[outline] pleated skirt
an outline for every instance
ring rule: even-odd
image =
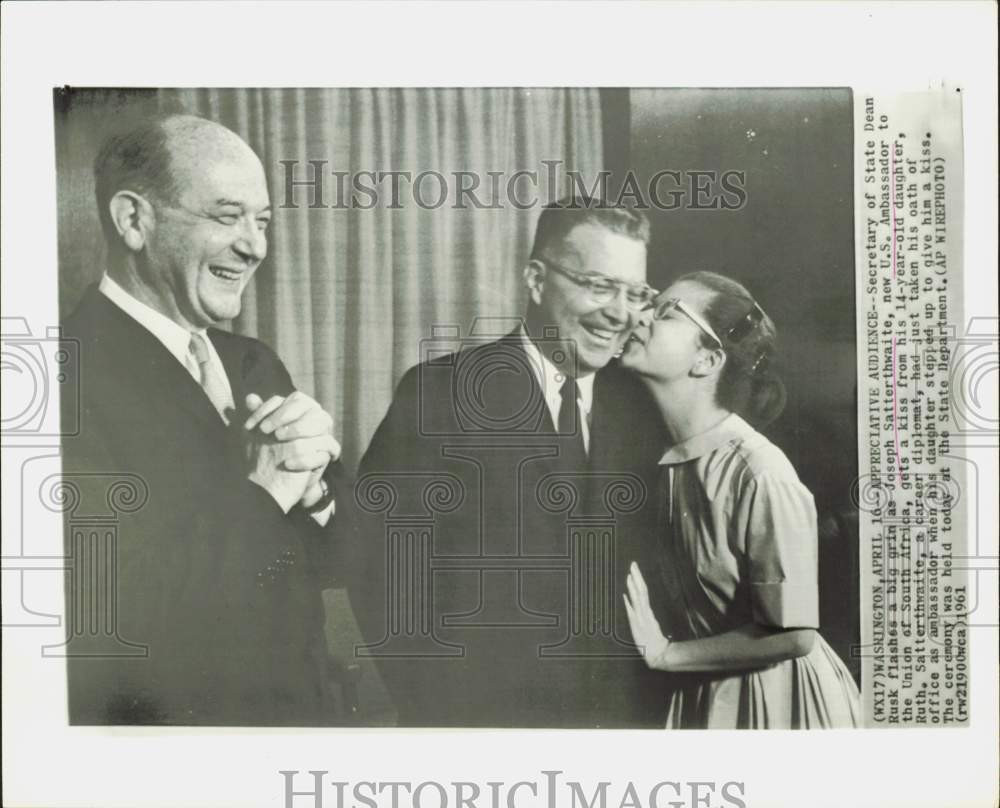
[[[687,675],[677,678],[677,686],[670,694],[666,727],[672,729],[798,729],[858,727],[861,720],[859,690],[843,662],[818,634],[812,649],[808,655],[742,674],[722,677]]]

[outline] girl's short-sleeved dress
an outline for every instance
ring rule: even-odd
[[[713,428],[671,447],[660,460],[665,484],[659,570],[667,603],[654,604],[665,634],[678,641],[718,635],[751,622],[774,628],[818,628],[817,521],[814,501],[784,454],[735,413]],[[804,728],[857,726],[860,714],[858,689],[846,666],[818,633],[810,654],[762,668],[727,674],[672,674],[667,728]]]

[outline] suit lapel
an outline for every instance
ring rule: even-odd
[[[257,341],[213,328],[209,330],[209,337],[219,356],[229,381],[237,414],[236,419],[241,420],[246,411],[244,401],[247,394],[256,393],[266,400],[273,395],[288,396],[295,388],[280,363],[269,350]]]
[[[590,423],[590,442],[588,456],[588,470],[594,473],[617,474],[624,468],[622,464],[621,449],[622,419],[626,415],[619,411],[616,392],[613,388],[613,382],[603,369],[596,373]],[[587,493],[588,506],[603,510],[603,505],[593,501],[598,493],[604,490],[601,480],[591,477]]]
[[[591,409],[589,465],[592,469],[611,468],[610,463],[614,449],[614,440],[612,435],[614,415],[611,399],[612,395],[608,387],[606,375],[602,371],[598,371],[595,378],[593,399]]]
[[[473,359],[476,364],[470,367],[470,371],[476,371],[477,382],[490,387],[476,392],[488,409],[488,415],[496,424],[498,430],[525,434],[555,434],[541,387],[528,354],[524,349],[523,339],[517,330],[507,336],[485,347],[489,353]],[[490,367],[496,370],[496,376],[491,379]]]
[[[247,352],[241,341],[233,339],[231,334],[212,327],[207,333],[222,363],[230,385],[237,414],[244,410],[244,399],[248,392],[246,381],[254,366],[254,357]]]
[[[114,367],[120,372],[124,382],[133,384],[146,391],[151,408],[165,403],[183,410],[207,429],[222,432],[226,427],[204,391],[187,370],[154,335],[94,288],[92,301],[99,330],[99,340],[112,355]]]

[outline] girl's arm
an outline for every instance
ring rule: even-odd
[[[649,668],[673,672],[721,672],[763,667],[778,662],[806,655],[811,651],[815,638],[815,630],[810,628],[796,629],[772,629],[753,623],[748,623],[725,633],[701,639],[673,642],[664,636],[650,606],[645,582],[637,565],[633,562],[627,582],[628,594],[625,598],[627,616],[636,642],[641,648]]]
[[[806,655],[811,651],[815,638],[816,631],[810,628],[796,629],[770,629],[754,623],[749,623],[722,634],[701,639],[669,643],[661,657],[662,669],[673,672],[694,672],[699,671],[714,672],[763,667],[778,662]]]

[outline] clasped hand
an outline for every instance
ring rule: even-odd
[[[338,460],[341,452],[340,443],[332,436],[332,418],[314,399],[296,390],[286,397],[274,395],[265,402],[259,395],[249,394],[244,401],[250,414],[243,426],[247,438],[248,478],[268,491],[286,514],[297,503],[309,508],[323,496],[323,489],[320,480],[329,462]]]

